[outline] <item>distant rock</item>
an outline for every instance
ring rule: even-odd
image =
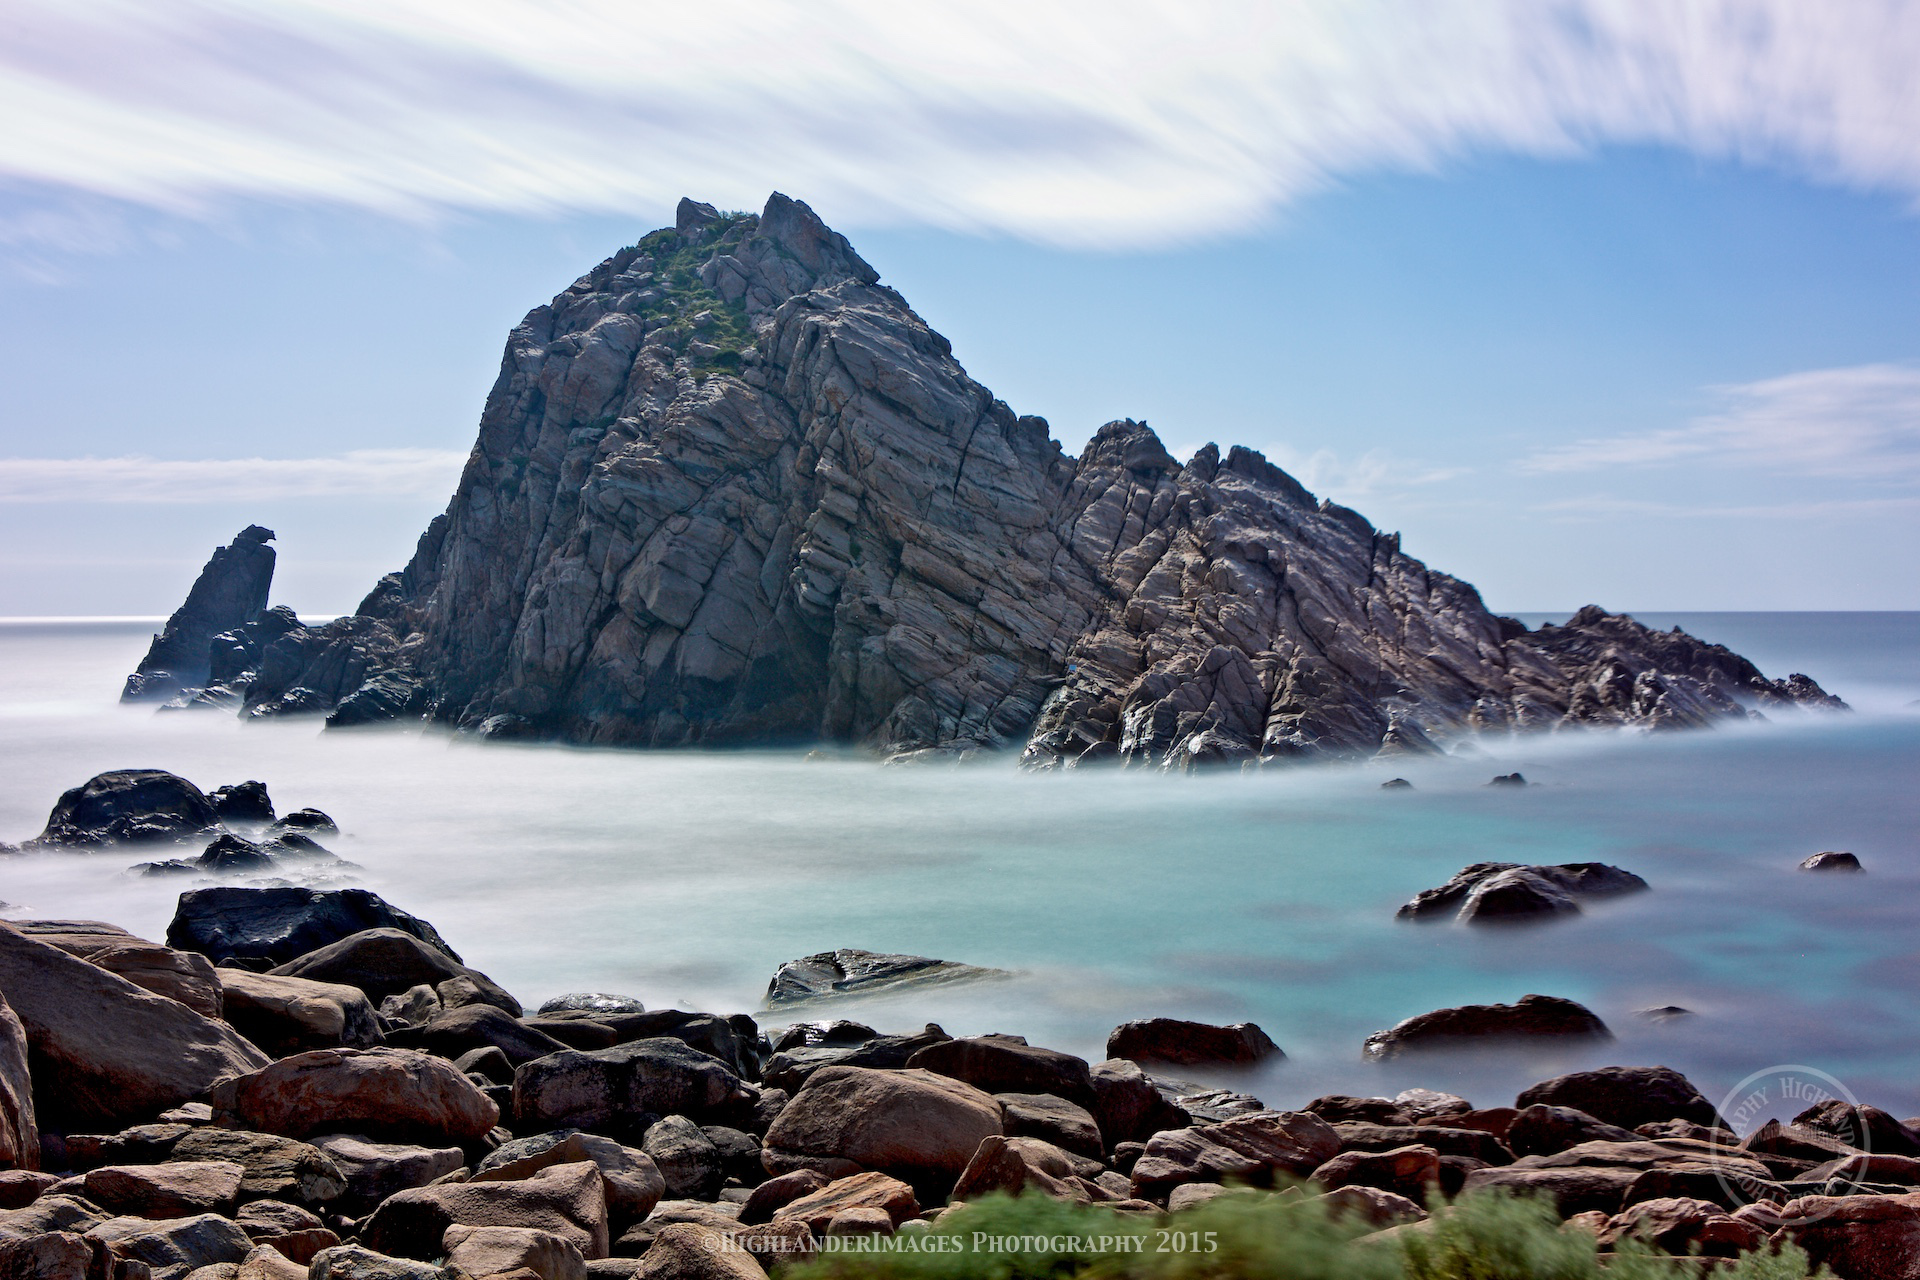
[[[1369,1036],[1363,1044],[1362,1058],[1379,1061],[1435,1049],[1454,1049],[1492,1043],[1575,1039],[1606,1040],[1612,1037],[1604,1023],[1583,1005],[1561,998],[1527,994],[1512,1005],[1471,1005],[1437,1010],[1406,1019],[1392,1028]]]
[[[1380,789],[1387,790],[1405,790],[1410,791],[1415,789],[1413,783],[1406,779],[1396,777],[1380,784]]]
[[[1635,1016],[1651,1023],[1662,1024],[1694,1016],[1691,1010],[1678,1006],[1670,1005],[1633,1010]]]
[[[1509,774],[1495,775],[1487,785],[1491,787],[1504,787],[1517,788],[1529,785],[1523,774],[1517,771]]]
[[[1489,612],[1473,587],[1416,561],[1357,512],[1316,496],[1256,451],[1207,445],[1183,462],[1142,421],[1110,421],[1072,458],[1041,418],[1019,415],[965,373],[948,343],[808,206],[776,192],[759,213],[681,219],[610,256],[514,328],[460,487],[403,570],[380,579],[353,615],[288,632],[262,647],[243,692],[248,715],[328,712],[334,726],[424,716],[476,735],[651,746],[817,740],[857,745],[903,760],[1010,747],[1039,769],[1110,760],[1166,768],[1432,752],[1472,733],[1571,725],[1691,726],[1747,717],[1749,707],[1833,704],[1810,680],[1770,681],[1732,652],[1591,607],[1538,632]]]
[[[1190,1066],[1201,1065],[1249,1065],[1276,1056],[1285,1056],[1257,1024],[1244,1023],[1222,1026],[1168,1018],[1154,1018],[1124,1022],[1110,1033],[1106,1043],[1107,1058]]]
[[[127,683],[122,695],[124,701],[161,700],[207,683],[213,666],[212,651],[215,636],[247,625],[266,608],[275,562],[275,551],[266,544],[274,538],[273,532],[255,524],[243,529],[229,545],[216,549],[190,590],[185,602],[174,612]]]
[[[869,994],[906,988],[1008,977],[1007,971],[918,956],[876,953],[852,948],[842,948],[805,957],[781,965],[770,982],[765,999],[769,1009],[842,995]]]
[[[255,779],[218,788],[207,794],[217,816],[223,823],[270,824],[275,820],[275,812],[265,784]]]
[[[1822,851],[1808,858],[1799,864],[1799,869],[1807,871],[1830,872],[1858,872],[1864,870],[1855,854],[1848,852]]]
[[[1421,892],[1397,910],[1398,919],[1430,921],[1452,917],[1468,923],[1488,924],[1579,913],[1579,898],[1614,896],[1647,890],[1648,884],[1638,875],[1607,864],[1586,863],[1534,866],[1495,862],[1473,864],[1461,870],[1444,885]]]
[[[87,848],[118,842],[183,841],[215,831],[219,819],[212,801],[189,781],[165,769],[132,769],[103,773],[62,794],[52,810],[46,826],[34,843],[43,847]]]

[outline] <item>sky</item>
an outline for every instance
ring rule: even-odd
[[[1181,456],[1209,441],[1259,448],[1314,489],[1402,533],[1407,551],[1472,582],[1500,610],[1920,609],[1920,76],[1920,8],[1888,0],[1219,0],[1215,3],[765,0],[698,6],[637,0],[12,0],[0,60],[0,615],[156,615],[174,608],[211,549],[254,521],[279,531],[278,601],[312,614],[348,611],[447,503],[511,324],[615,249],[670,221],[680,195],[755,210],[775,188],[811,203],[941,332],[973,375],[1074,450],[1109,418],[1146,419]]]

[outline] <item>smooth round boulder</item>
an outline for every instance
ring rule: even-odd
[[[1713,1105],[1680,1073],[1665,1066],[1643,1067],[1611,1066],[1563,1075],[1535,1084],[1517,1096],[1516,1106],[1522,1109],[1537,1104],[1571,1108],[1623,1129],[1634,1129],[1643,1124],[1679,1119],[1713,1127],[1726,1127]]]
[[[904,1177],[921,1174],[958,1177],[984,1139],[1004,1134],[1001,1106],[986,1092],[951,1077],[919,1069],[891,1071],[830,1065],[815,1072],[777,1117],[766,1135],[763,1158],[769,1173],[778,1174],[813,1165],[815,1160],[836,1161],[861,1169],[898,1173]]]
[[[1611,1033],[1599,1018],[1579,1003],[1561,998],[1529,994],[1511,1005],[1473,1005],[1437,1010],[1415,1016],[1367,1038],[1362,1049],[1363,1059],[1382,1062],[1415,1052],[1466,1047],[1487,1042],[1590,1039],[1611,1040]]]
[[[1806,871],[1829,872],[1858,872],[1864,870],[1856,855],[1850,852],[1824,851],[1810,856],[1799,864],[1799,869]]]
[[[321,1132],[355,1132],[388,1139],[460,1145],[477,1141],[499,1124],[499,1110],[491,1099],[447,1061],[410,1050],[379,1048],[370,1050],[336,1049],[311,1051],[276,1062],[261,1070],[220,1081],[210,1092],[216,1123],[298,1138]]]
[[[1128,1021],[1115,1028],[1106,1041],[1107,1058],[1191,1066],[1251,1065],[1283,1053],[1256,1023],[1242,1023],[1223,1026],[1171,1018],[1153,1018]]]
[[[132,769],[102,773],[61,794],[36,842],[46,846],[93,847],[111,843],[186,839],[215,829],[218,819],[213,803],[194,784],[168,771],[156,769]]]
[[[365,889],[319,890],[295,887],[253,888],[222,886],[182,892],[166,935],[168,946],[202,953],[217,964],[235,958],[281,965],[362,931],[393,927],[409,934],[457,962],[459,957],[431,926]]]

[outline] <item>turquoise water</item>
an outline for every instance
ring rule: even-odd
[[[957,1034],[1000,1030],[1096,1057],[1108,1029],[1124,1018],[1160,1014],[1261,1022],[1290,1057],[1237,1081],[1277,1106],[1326,1092],[1385,1093],[1414,1083],[1458,1090],[1489,1106],[1548,1073],[1611,1062],[1661,1062],[1683,1069],[1711,1094],[1777,1063],[1816,1066],[1898,1115],[1920,1113],[1920,708],[1920,614],[1645,615],[1733,645],[1774,674],[1803,669],[1863,709],[1843,716],[1782,715],[1763,725],[1686,735],[1570,734],[1485,742],[1480,753],[1381,767],[1322,767],[1185,777],[1119,771],[1027,776],[1007,762],[903,769],[769,753],[631,753],[455,743],[417,730],[320,735],[316,726],[120,708],[113,699],[151,629],[132,624],[0,624],[0,839],[30,837],[60,791],[105,768],[163,766],[209,786],[260,777],[282,809],[315,804],[342,822],[336,851],[364,866],[357,879],[434,922],[463,955],[530,1002],[578,988],[631,992],[651,1004],[752,1011],[779,961],[837,945],[917,952],[1018,971],[1012,980],[847,1007],[888,1031],[935,1019]],[[1654,890],[1542,928],[1490,931],[1396,924],[1394,906],[1469,862],[1610,861],[1646,876]],[[1364,1035],[1434,1006],[1515,998],[1532,991],[1583,1000],[1615,1029],[1617,1043],[1571,1051],[1490,1054],[1377,1067],[1358,1062]],[[45,855],[0,863],[7,914],[101,917],[158,938],[180,885],[125,878],[122,855]],[[1822,848],[1856,851],[1869,874],[1815,878],[1794,865]],[[1694,1018],[1654,1026],[1632,1011],[1672,1003],[1697,1011]],[[1483,784],[1516,768],[1537,784],[1519,792]],[[1413,793],[1378,790],[1395,773],[1415,781]]]

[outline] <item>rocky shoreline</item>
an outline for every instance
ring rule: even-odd
[[[1284,1111],[1217,1081],[1285,1053],[1260,1027],[1149,1018],[1115,1027],[1099,1063],[1002,1034],[954,1037],[935,1024],[896,1034],[831,1014],[847,996],[1001,977],[975,965],[843,948],[793,960],[771,977],[760,1013],[650,1009],[634,995],[574,992],[529,1011],[424,920],[362,888],[214,885],[183,891],[162,944],[95,920],[11,920],[0,935],[0,1277],[423,1280],[759,1277],[846,1242],[957,1232],[990,1196],[1039,1197],[1143,1223],[1176,1224],[1217,1204],[1324,1207],[1361,1239],[1389,1243],[1444,1225],[1463,1196],[1536,1196],[1605,1252],[1642,1240],[1677,1257],[1725,1258],[1792,1245],[1843,1280],[1892,1280],[1920,1253],[1920,1121],[1828,1098],[1743,1134],[1681,1074],[1663,1066],[1613,1066],[1545,1079],[1498,1106],[1421,1088],[1391,1098],[1333,1095]],[[160,771],[121,771],[69,791],[53,809],[40,849],[121,850],[183,839],[215,848],[284,823],[256,783],[206,793]],[[1403,1058],[1552,1037],[1610,1038],[1604,1023],[1573,1001],[1532,994],[1512,1004],[1432,1010],[1369,1037],[1356,1057]],[[1563,914],[1562,897],[1648,888],[1618,867],[1478,864],[1408,904],[1411,919]]]

